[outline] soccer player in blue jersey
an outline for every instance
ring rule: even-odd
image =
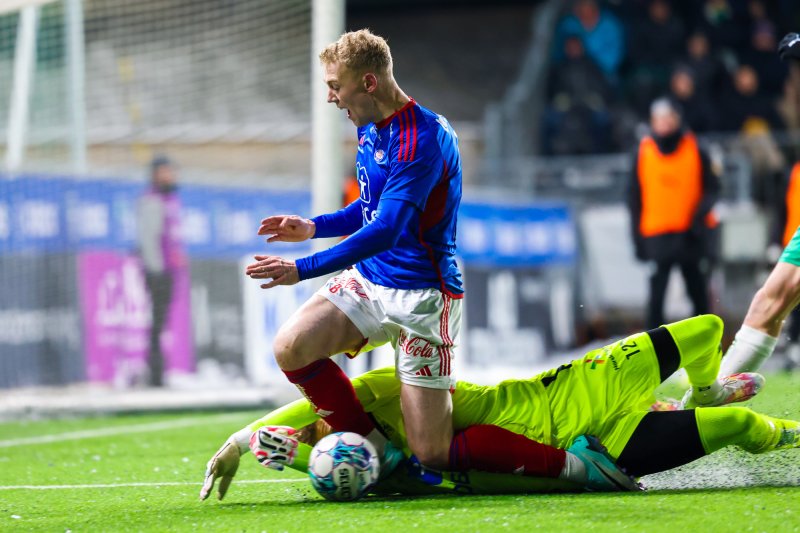
[[[312,238],[351,235],[331,248],[296,261],[261,254],[245,271],[251,278],[269,280],[260,287],[267,289],[345,270],[333,277],[280,328],[274,343],[274,353],[279,366],[335,431],[352,431],[366,436],[384,455],[384,464],[393,465],[401,456],[391,447],[384,448],[386,441],[358,401],[349,379],[329,357],[339,353],[355,354],[388,342],[395,348],[396,374],[401,383],[401,402],[409,447],[422,463],[432,468],[510,470],[519,464],[513,457],[529,455],[529,441],[509,432],[488,432],[472,427],[457,435],[457,445],[453,446],[451,364],[458,345],[463,287],[456,261],[456,215],[461,197],[461,164],[456,133],[445,118],[425,108],[404,93],[393,77],[391,52],[385,40],[365,30],[346,33],[320,53],[329,102],[344,110],[358,129],[356,168],[361,198],[337,212],[306,219],[291,214],[264,218],[257,233],[268,236],[267,242],[297,242]]]

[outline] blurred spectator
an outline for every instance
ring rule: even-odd
[[[775,25],[767,20],[762,20],[753,26],[750,47],[741,55],[742,62],[753,66],[757,74],[762,92],[768,95],[777,95],[781,93],[788,74],[788,67],[786,63],[782,62],[776,53],[777,45],[777,39]]]
[[[687,56],[681,61],[694,72],[695,91],[707,99],[717,98],[723,88],[723,82],[726,76],[723,63],[711,53],[710,44],[706,35],[701,32],[694,32],[689,37],[686,44]]]
[[[738,13],[730,0],[705,0],[700,8],[699,29],[708,36],[713,48],[720,49],[737,54],[743,50],[747,39],[747,27],[742,14]]]
[[[628,195],[628,203],[631,214],[631,225],[636,256],[639,260],[654,262],[650,282],[646,327],[654,329],[665,322],[663,314],[664,300],[671,270],[676,265],[681,270],[695,315],[709,312],[708,275],[710,260],[715,254],[715,241],[713,231],[716,221],[711,210],[719,195],[719,181],[712,171],[708,156],[699,146],[693,134],[683,127],[678,106],[666,97],[652,103],[650,116],[651,134],[642,139],[634,159]]]
[[[779,54],[782,59],[790,63],[789,72],[784,88],[784,92],[779,104],[779,112],[789,130],[788,134],[792,141],[792,158],[796,160],[800,158],[800,102],[800,56],[800,40],[797,33],[792,32],[785,35],[779,43]]]
[[[772,135],[772,131],[783,127],[774,99],[760,93],[757,73],[754,68],[748,65],[742,65],[736,69],[733,78],[733,86],[722,102],[721,116],[724,129],[738,132],[739,149],[748,155],[752,166],[754,199],[763,205],[771,205],[775,202],[774,195],[785,165],[785,160]]]
[[[668,67],[683,50],[686,31],[683,22],[674,16],[670,4],[665,0],[650,0],[647,10],[647,15],[643,20],[637,21],[631,31],[630,59],[632,63],[640,67]]]
[[[774,19],[769,12],[768,7],[764,1],[760,0],[748,0],[746,8],[751,31],[752,32],[755,27],[764,23],[772,24],[772,20]]]
[[[791,65],[784,86],[783,94],[778,104],[778,110],[781,117],[787,128],[793,132],[800,129],[800,66]],[[800,139],[796,139],[793,146],[800,146]],[[794,154],[794,158],[800,158],[800,151]]]
[[[723,98],[722,107],[724,120],[722,125],[725,130],[732,131],[749,130],[747,131],[763,130],[768,131],[772,128],[781,127],[782,122],[779,116],[773,99],[763,94],[760,90],[758,74],[751,65],[743,64],[734,71],[731,87]]]
[[[694,133],[700,133],[712,131],[716,128],[715,106],[706,95],[697,92],[695,82],[694,73],[689,67],[679,67],[674,70],[670,79],[670,95],[681,107],[683,111],[683,121]]]
[[[624,56],[624,42],[623,27],[615,15],[606,9],[601,9],[596,0],[575,0],[572,9],[572,13],[564,17],[560,20],[556,29],[554,44],[554,61],[559,65],[564,59],[564,42],[567,38],[575,35],[579,36],[584,44],[587,55],[595,61],[605,75],[607,80],[613,84],[617,83],[617,76],[619,68]]]
[[[608,142],[610,131],[610,119],[608,108],[611,98],[611,90],[600,69],[594,61],[586,55],[583,43],[578,35],[571,35],[564,40],[563,61],[560,65],[552,66],[549,74],[547,91],[548,106],[544,113],[543,130],[543,153],[553,155],[605,152],[608,148]]]
[[[632,98],[632,103],[639,114],[643,114],[650,103],[657,95],[662,94],[667,90],[671,66],[675,58],[680,55],[684,47],[685,31],[683,23],[673,15],[670,4],[665,0],[650,0],[647,6],[646,15],[642,20],[635,20],[630,31],[630,73],[628,77],[628,91]]]
[[[163,386],[164,358],[161,346],[161,335],[167,322],[169,310],[172,300],[176,273],[186,265],[186,258],[180,235],[180,202],[176,192],[177,184],[177,171],[172,161],[164,156],[156,156],[150,164],[150,188],[140,199],[138,207],[138,248],[145,273],[146,283],[151,302],[151,328],[150,332],[147,363],[149,372],[148,384],[157,387]]]

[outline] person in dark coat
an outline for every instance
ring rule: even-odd
[[[712,171],[708,155],[699,146],[692,132],[683,126],[679,105],[666,97],[652,102],[650,115],[651,133],[642,139],[634,159],[628,197],[636,258],[653,263],[653,270],[650,279],[647,328],[655,328],[664,323],[663,306],[670,273],[674,266],[680,267],[696,315],[709,313],[708,276],[714,251],[716,221],[711,209],[719,197],[720,187],[718,178]]]

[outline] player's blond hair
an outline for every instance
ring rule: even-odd
[[[393,62],[389,47],[385,39],[373,33],[366,29],[344,33],[337,41],[328,45],[319,55],[320,61],[325,64],[336,63],[342,64],[351,71],[360,73],[371,72],[378,74],[391,74]]]

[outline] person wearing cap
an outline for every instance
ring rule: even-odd
[[[140,199],[138,205],[137,241],[139,255],[144,269],[146,284],[151,302],[151,325],[149,337],[147,361],[148,376],[147,384],[156,387],[164,386],[164,356],[162,351],[160,338],[168,319],[176,274],[186,265],[186,257],[180,234],[180,201],[176,192],[177,184],[177,174],[175,164],[166,156],[157,156],[150,162],[150,187]]]
[[[684,126],[679,104],[667,98],[660,98],[653,102],[650,109],[650,133],[641,139],[633,161],[628,197],[634,246],[637,259],[651,263],[646,328],[655,328],[664,323],[664,300],[671,270],[676,266],[680,268],[693,306],[694,316],[710,312],[708,290],[708,276],[715,246],[713,230],[717,224],[712,208],[719,197],[720,189],[719,179],[712,170],[708,155],[699,145],[695,135]]]

